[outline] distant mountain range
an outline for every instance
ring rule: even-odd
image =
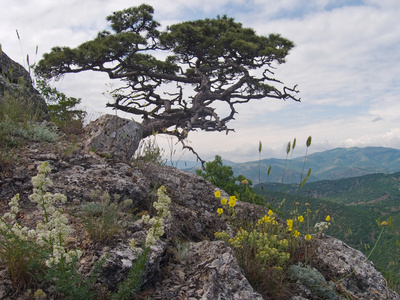
[[[355,147],[351,148],[339,148],[311,154],[307,156],[305,166],[304,163],[304,157],[299,157],[292,159],[263,159],[259,161],[254,161],[242,163],[236,163],[229,161],[223,161],[225,165],[231,166],[235,175],[242,175],[251,180],[256,184],[260,182],[282,182],[282,176],[284,183],[300,183],[301,178],[306,176],[308,169],[311,168],[311,175],[308,182],[312,182],[324,180],[334,180],[344,178],[354,177],[377,173],[392,173],[400,171],[400,150],[396,149],[381,147],[368,147],[362,148]],[[194,162],[180,162],[177,168],[184,169],[193,170]],[[271,170],[268,177],[268,170],[271,165]],[[197,168],[201,167],[198,162]]]

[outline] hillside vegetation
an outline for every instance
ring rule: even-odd
[[[285,215],[297,207],[296,202],[299,206],[304,208],[305,203],[310,203],[309,207],[314,213],[318,211],[317,218],[329,212],[333,217],[334,224],[327,233],[344,241],[353,247],[362,251],[368,256],[377,240],[380,233],[376,220],[392,220],[393,228],[386,229],[370,258],[383,273],[394,280],[400,277],[400,267],[399,263],[400,257],[399,237],[400,219],[400,173],[386,174],[371,174],[359,177],[346,178],[337,180],[328,180],[306,183],[299,194],[299,186],[294,184],[286,185],[275,183],[264,183],[256,186],[255,191],[264,197],[268,203],[280,204],[283,199],[287,199],[281,206],[281,210]]]

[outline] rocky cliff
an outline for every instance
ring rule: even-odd
[[[34,87],[29,72],[21,65],[11,59],[7,54],[2,51],[0,46],[0,102],[5,99],[10,95],[14,97],[16,96],[25,99],[27,109],[33,110],[37,112],[38,120],[48,120],[49,116],[47,110],[45,100],[41,95]]]
[[[16,154],[12,168],[6,173],[0,174],[0,200],[2,211],[6,211],[6,205],[16,193],[20,194],[24,209],[18,217],[26,224],[33,224],[37,212],[27,197],[32,193],[31,179],[36,173],[37,166],[46,160],[51,164],[50,179],[55,183],[50,191],[62,193],[68,197],[63,209],[69,212],[70,220],[76,232],[69,246],[78,246],[82,251],[79,269],[82,274],[89,275],[95,262],[105,258],[96,282],[97,286],[102,288],[104,293],[116,290],[118,282],[123,281],[139,256],[128,246],[132,237],[143,242],[147,226],[139,218],[126,217],[118,224],[119,228],[108,242],[104,244],[92,241],[80,223],[78,217],[84,203],[98,201],[93,191],[118,195],[118,201],[132,200],[133,215],[139,215],[151,210],[156,188],[164,184],[172,201],[170,208],[173,217],[165,223],[165,233],[151,249],[138,297],[140,299],[260,299],[264,298],[252,288],[238,264],[233,252],[227,243],[215,239],[214,232],[233,229],[216,214],[219,204],[214,195],[217,188],[195,175],[170,167],[148,163],[135,164],[107,158],[83,149],[80,143],[61,141],[55,145],[42,143],[31,144]],[[315,252],[308,264],[291,268],[292,294],[288,299],[400,299],[398,295],[386,287],[385,279],[362,253],[349,247],[344,243],[332,237],[324,236],[315,240]],[[8,270],[4,267],[0,272],[0,299],[25,299],[25,293],[15,294]],[[267,208],[237,201],[237,215],[245,216],[249,220],[256,220],[267,213]],[[49,286],[46,295],[53,295]]]

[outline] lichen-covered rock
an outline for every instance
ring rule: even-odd
[[[240,268],[231,248],[221,241],[205,241],[196,243],[189,243],[184,253],[180,253],[179,262],[172,264],[170,269],[164,276],[163,280],[157,283],[155,299],[198,299],[209,300],[220,299],[245,300],[263,299],[261,295],[254,291]]]
[[[118,283],[123,281],[127,276],[129,271],[133,266],[140,254],[134,251],[125,243],[119,243],[121,244],[111,246],[113,247],[103,249],[103,257],[107,258],[101,267],[101,271],[97,281],[103,284],[110,291],[117,291]],[[140,283],[144,284],[152,279],[158,272],[160,268],[160,263],[166,250],[167,244],[165,241],[159,241],[157,245],[151,246],[151,250],[149,255],[147,264],[142,278]]]
[[[342,241],[332,237],[324,236],[316,241],[316,252],[313,260],[313,264],[324,276],[327,280],[331,280],[335,283],[337,292],[353,299],[400,299],[398,294],[387,288],[386,282],[384,278],[371,261],[369,261],[361,251],[352,248]]]
[[[85,127],[86,137],[84,140],[84,146],[86,150],[91,150],[104,155],[125,161],[129,161],[138,147],[142,137],[142,126],[139,124],[131,120],[121,118],[115,115],[103,115],[96,120],[91,122]]]
[[[0,102],[8,100],[10,98],[4,97],[6,93],[12,97],[17,97],[26,102],[28,108],[35,111],[39,120],[49,120],[49,117],[45,100],[33,86],[31,78],[27,70],[18,63],[14,61],[3,52],[0,47]]]

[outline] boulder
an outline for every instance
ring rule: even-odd
[[[225,243],[221,241],[205,241],[196,243],[188,243],[186,247],[182,247],[178,255],[176,264],[171,264],[169,269],[161,281],[156,284],[155,299],[201,299],[205,300],[224,299],[240,300],[244,299],[249,300],[263,300],[262,296],[253,289],[240,268],[231,248]]]
[[[84,146],[86,150],[90,150],[106,156],[125,161],[129,161],[137,149],[142,138],[142,126],[134,121],[121,118],[115,115],[111,115],[107,114],[100,117],[96,120],[91,122],[85,127],[86,137],[84,141]]]
[[[38,121],[49,120],[46,102],[39,92],[34,87],[29,72],[24,67],[7,56],[0,48],[0,102],[12,98],[17,98],[26,102],[28,108],[34,110],[37,114]]]
[[[336,287],[337,292],[352,299],[390,299],[395,300],[400,298],[398,294],[387,288],[386,280],[373,264],[361,251],[351,248],[344,242],[333,237],[324,236],[316,240],[316,252],[313,260],[313,264],[318,270],[327,280],[331,280]]]

